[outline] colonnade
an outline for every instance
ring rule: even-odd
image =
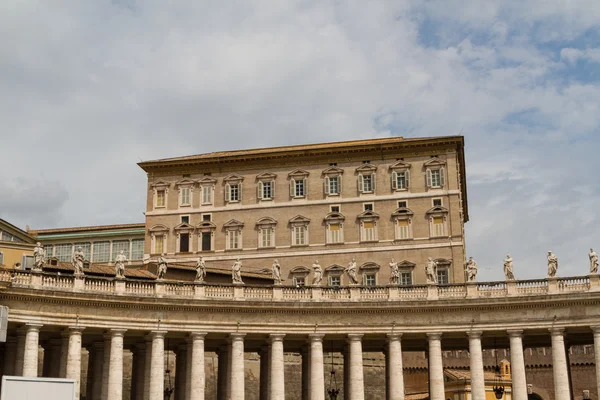
[[[105,331],[103,339],[88,344],[89,355],[87,388],[88,400],[108,400],[121,399],[123,394],[123,362],[125,329],[110,329]],[[163,400],[164,390],[165,362],[165,337],[169,332],[161,329],[147,333],[130,348],[133,354],[133,367],[131,389],[131,400]],[[206,332],[184,332],[185,341],[177,347],[176,384],[179,391],[176,400],[205,400],[205,346]],[[66,377],[81,382],[82,345],[85,328],[77,326],[63,328],[60,339],[50,339],[44,358],[44,376]],[[245,372],[244,359],[246,334],[237,332],[226,335],[226,345],[218,348],[218,399],[244,400]],[[42,376],[42,371],[38,371],[38,359],[40,331],[43,327],[39,324],[26,324],[18,330],[16,337],[10,337],[5,346],[4,357],[4,374],[30,377]],[[286,391],[284,371],[284,356],[286,333],[267,334],[261,352],[261,400],[284,400]],[[302,352],[302,384],[303,399],[322,400],[326,399],[324,343],[325,333],[313,333],[306,336],[306,350]],[[345,399],[350,400],[365,400],[365,386],[363,366],[364,335],[354,333],[345,335],[344,368]],[[387,400],[404,400],[404,385],[402,351],[403,333],[387,333],[385,339]],[[430,400],[445,400],[443,356],[444,332],[428,332],[425,336],[429,369]],[[556,400],[570,400],[570,386],[563,328],[551,328],[548,332],[551,338],[555,395]],[[526,400],[528,396],[523,351],[523,329],[509,329],[505,333],[509,341],[512,375],[512,399]],[[473,330],[466,333],[470,355],[471,387],[472,399],[485,399],[485,387],[482,342],[483,331]],[[600,381],[600,326],[593,326],[597,383]]]

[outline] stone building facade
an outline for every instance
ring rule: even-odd
[[[359,284],[370,285],[388,284],[391,258],[399,263],[403,284],[425,283],[423,266],[429,256],[438,262],[439,283],[465,282],[464,224],[468,219],[463,136],[413,139],[392,138],[212,153],[139,163],[148,176],[145,257],[152,260],[162,253],[173,260],[185,261],[203,254],[208,265],[226,269],[239,257],[246,269],[259,271],[269,269],[274,259],[279,259],[286,284],[302,285],[312,280],[312,265],[318,262],[324,270],[325,285],[348,285],[343,269],[354,258],[359,271]]]

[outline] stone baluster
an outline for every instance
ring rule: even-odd
[[[310,352],[310,391],[309,395],[311,400],[325,400],[324,366],[323,347],[323,334],[309,334]]]
[[[442,333],[428,333],[429,357],[429,382],[430,400],[445,400],[445,393],[444,378],[443,363],[441,343],[441,339]]]
[[[555,394],[555,400],[571,400],[568,369],[564,339],[564,328],[550,328],[552,347],[552,353],[553,371]]]
[[[68,348],[66,368],[66,378],[76,380],[75,393],[77,400],[80,396],[81,388],[81,361],[82,339],[82,332],[84,328],[80,327],[68,327]]]
[[[149,400],[164,400],[164,378],[165,374],[164,357],[164,340],[166,333],[165,331],[151,331],[152,343],[149,388]]]
[[[471,376],[471,393],[474,400],[485,400],[486,396],[485,391],[485,384],[483,364],[483,358],[481,342],[482,331],[472,331],[467,333],[469,340],[470,366]]]
[[[363,365],[362,342],[363,334],[348,334],[347,343],[348,343],[349,361],[349,383],[348,381],[349,397],[350,400],[364,400],[365,391],[364,390],[364,376]]]
[[[110,329],[110,353],[109,360],[108,383],[108,400],[117,399],[122,399],[123,391],[123,346],[125,329]]]
[[[231,346],[230,347],[230,366],[229,377],[230,387],[229,396],[231,400],[244,400],[245,385],[244,362],[244,341],[245,333],[232,333],[229,338]]]
[[[513,330],[508,330],[510,341],[511,364],[512,380],[512,392],[513,400],[528,400],[526,376],[522,340],[522,336],[523,330],[515,329]]]
[[[205,345],[204,340],[206,333],[192,332],[188,340],[187,353],[188,363],[188,374],[189,378],[187,381],[186,400],[205,400]]]
[[[283,342],[284,334],[272,334],[269,336],[270,348],[269,377],[270,383],[270,395],[269,400],[285,400],[284,366],[284,347]]]
[[[401,341],[402,333],[392,333],[387,335],[388,341],[388,347],[386,356],[387,376],[387,382],[388,400],[404,400],[404,388],[403,365],[401,345]]]
[[[39,331],[42,325],[34,324],[27,324],[26,327],[24,352],[23,357],[23,368],[22,377],[38,377],[38,365],[39,343]]]

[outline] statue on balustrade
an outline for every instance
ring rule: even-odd
[[[397,263],[393,257],[390,263],[389,262],[390,272],[390,276],[389,283],[392,284],[398,284],[399,282],[399,270],[398,261]]]
[[[349,264],[345,271],[347,274],[349,278],[350,282],[350,284],[358,284],[357,271],[357,265],[354,257],[352,260]]]
[[[556,274],[558,269],[558,259],[556,255],[551,252],[553,251],[549,251],[548,254],[547,258],[548,262],[548,277],[551,278],[555,277]]]
[[[469,257],[469,259],[466,264],[467,274],[467,281],[470,282],[474,282],[476,281],[476,277],[478,270],[478,266],[473,257]]]
[[[75,270],[74,273],[75,276],[83,276],[84,274],[83,266],[85,258],[85,256],[82,250],[82,249],[81,245],[73,252],[72,257],[72,264]]]
[[[428,285],[429,284],[437,284],[437,262],[435,261],[430,257],[428,257],[428,260],[425,266],[425,271]]]
[[[115,270],[116,278],[124,278],[125,276],[125,262],[127,262],[127,258],[124,254],[124,250],[121,250],[115,259]]]
[[[314,277],[313,275],[312,285],[315,286],[320,286],[322,281],[323,272],[322,268],[319,264],[318,260],[317,259],[313,265],[312,264],[313,271]]]
[[[590,264],[590,273],[595,274],[598,272],[599,260],[598,255],[594,250],[592,247],[590,250],[589,256]]]
[[[282,281],[281,276],[281,267],[277,259],[275,259],[272,265],[272,276],[275,285],[281,285]]]
[[[196,264],[196,271],[195,282],[202,283],[205,281],[206,274],[206,270],[205,261],[204,261],[202,256],[200,256]]]
[[[508,280],[515,280],[515,278],[513,272],[513,260],[509,254],[508,254],[505,260],[504,261],[504,269],[505,279]]]
[[[41,244],[40,242],[37,242],[33,252],[34,260],[34,264],[33,269],[36,270],[42,270],[46,260],[46,255],[45,250]]]
[[[242,263],[239,258],[237,258],[232,267],[232,282],[235,284],[243,284],[243,282],[241,277],[241,273]]]
[[[168,264],[166,258],[163,256],[166,254],[162,254],[158,259],[157,278],[158,279],[164,279],[168,269]]]

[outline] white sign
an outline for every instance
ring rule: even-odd
[[[47,378],[36,378],[9,376],[2,376],[2,391],[0,396],[0,400],[76,400],[75,396],[76,390],[76,381],[71,379]]]

